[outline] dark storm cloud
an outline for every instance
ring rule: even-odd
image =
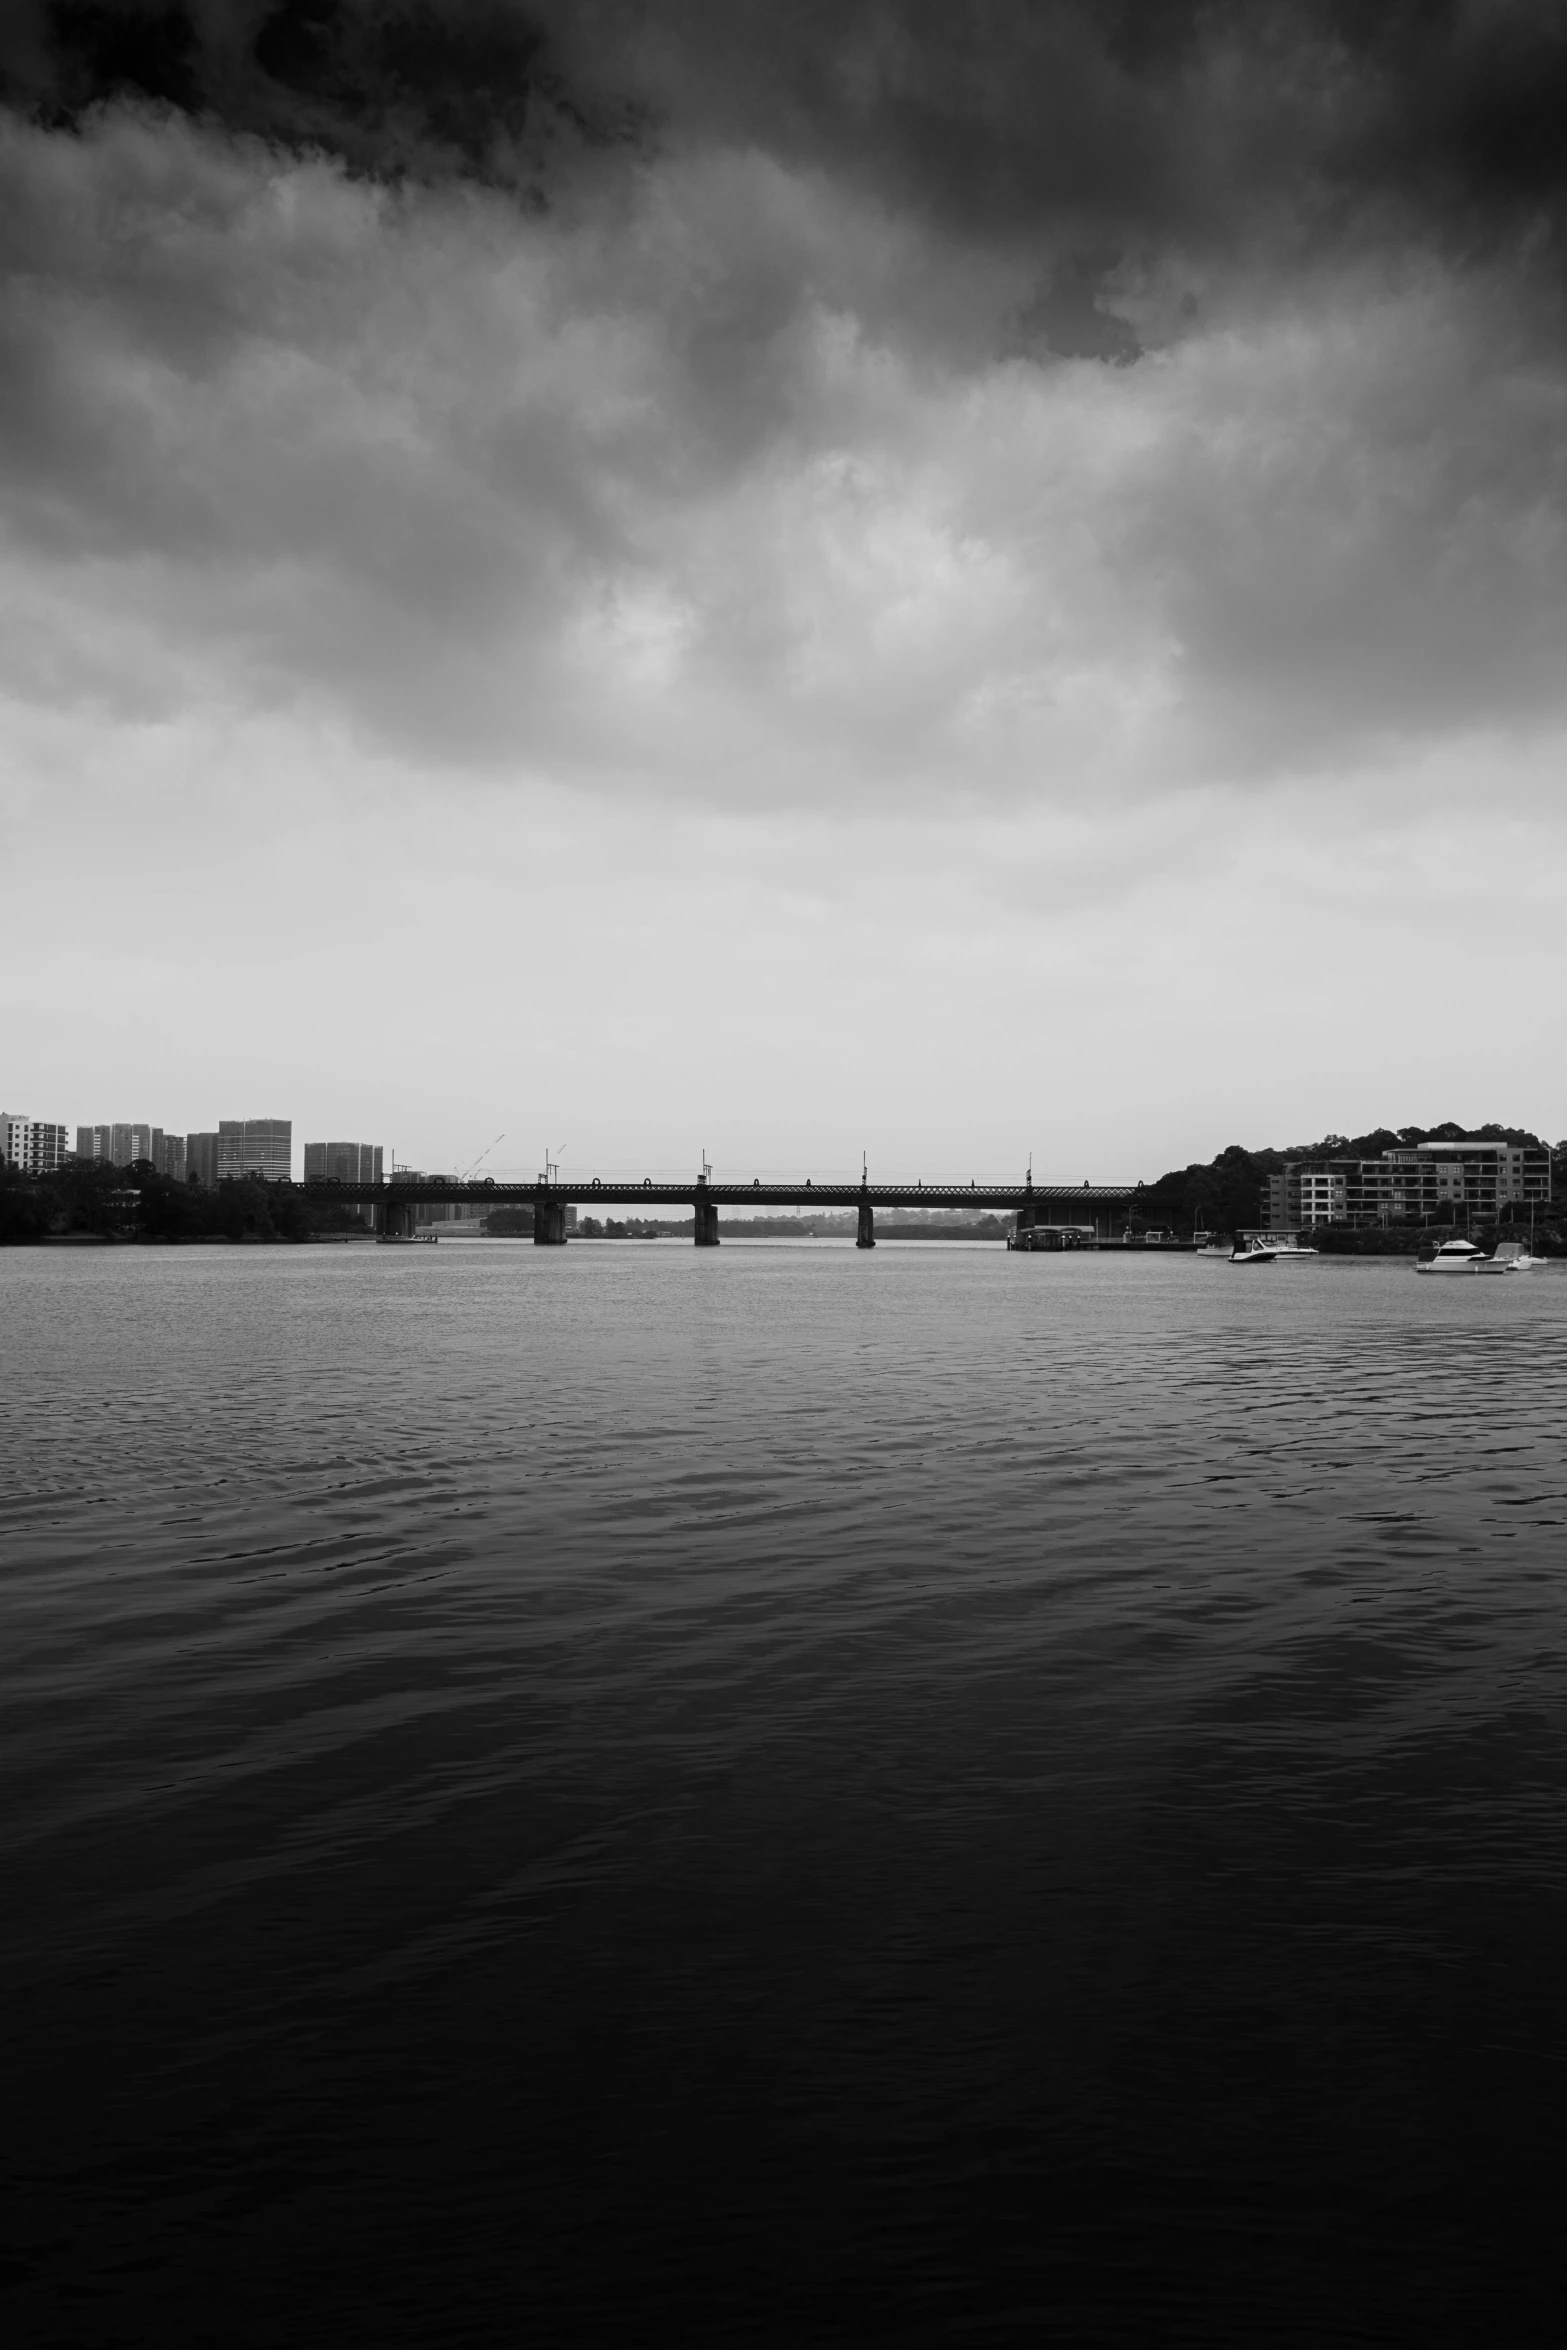
[[[950,238],[1029,258],[1029,297],[995,327],[997,348],[1123,361],[1188,329],[1210,274],[1240,264],[1293,274],[1353,254],[1414,244],[1468,261],[1505,252],[1527,265],[1542,330],[1557,331],[1567,179],[1567,11],[1541,0],[879,0],[162,0],[20,0],[0,52],[0,93],[38,117],[65,125],[114,100],[148,101],[382,178],[468,179],[547,205],[561,175],[699,147],[751,146],[792,170],[817,170]],[[1174,263],[1180,284],[1131,324],[1123,290]]]
[[[26,0],[8,51],[0,54],[10,98],[60,123],[78,122],[91,107],[125,99],[151,101],[292,147],[334,154],[354,169],[377,177],[462,175],[525,186],[537,165],[523,145],[530,125],[555,114],[589,137],[604,138],[620,125],[589,120],[551,67],[545,36],[527,12],[500,0],[139,0]]]
[[[1567,16],[1550,0],[1079,0],[507,0],[19,0],[0,53],[9,98],[71,120],[93,104],[133,94],[291,143],[320,146],[366,171],[447,170],[528,179],[538,161],[521,150],[530,122],[564,121],[605,146],[686,137],[754,141],[771,153],[859,177],[961,232],[1004,237],[1076,224],[1087,237],[1226,244],[1255,230],[1258,207],[1282,206],[1306,241],[1346,234],[1377,204],[1459,242],[1497,235],[1559,208],[1567,178]]]
[[[1561,287],[1567,18],[1532,5],[1184,5],[1181,0],[796,0],[32,0],[0,23],[9,130],[0,203],[0,499],[13,545],[53,565],[58,596],[99,599],[52,679],[112,609],[279,692],[316,695],[419,754],[658,777],[733,795],[948,782],[1049,789],[1107,761],[1255,775],[1397,737],[1558,717],[1567,601]],[[127,600],[109,565],[140,566]]]

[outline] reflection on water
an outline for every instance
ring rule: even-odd
[[[1556,2108],[1565,2073],[1567,1279],[1437,1285],[1377,1262],[1235,1274],[1222,1262],[1010,1257],[992,1248],[773,1249],[625,1247],[12,1252],[0,1261],[6,1368],[0,1534],[8,2281],[22,2339],[84,2342],[874,2341],[1555,2339]]]

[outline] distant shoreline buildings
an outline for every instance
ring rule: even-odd
[[[304,1178],[306,1182],[337,1181],[356,1184],[381,1183],[383,1176],[383,1146],[348,1142],[308,1143],[304,1146]]]
[[[67,1125],[0,1111],[0,1162],[31,1176],[56,1173],[71,1163],[100,1164],[118,1169],[149,1164],[157,1174],[178,1181],[191,1180],[210,1190],[227,1180],[245,1179],[287,1184],[293,1177],[293,1127],[290,1118],[220,1119],[214,1129],[179,1135],[147,1121],[111,1121],[76,1125],[73,1151]],[[355,1184],[382,1183],[385,1146],[355,1142],[329,1142],[304,1145],[304,1179],[308,1182],[336,1180]]]
[[[1541,1146],[1465,1138],[1429,1141],[1384,1151],[1376,1158],[1329,1157],[1287,1162],[1264,1183],[1259,1206],[1264,1225],[1276,1231],[1335,1224],[1364,1229],[1381,1225],[1412,1226],[1449,1217],[1457,1210],[1480,1222],[1493,1221],[1505,1206],[1546,1206],[1552,1198],[1551,1153]]]
[[[292,1180],[292,1125],[290,1119],[220,1120],[216,1131],[179,1136],[145,1122],[119,1122],[77,1126],[75,1157],[83,1161],[100,1161],[118,1167],[150,1163],[157,1173],[180,1181],[191,1175],[210,1189],[224,1179],[251,1177],[267,1181]]]
[[[119,1168],[143,1161],[151,1163],[157,1172],[180,1181],[186,1174],[186,1138],[146,1124],[125,1122],[76,1127],[75,1158],[86,1161],[102,1161]]]

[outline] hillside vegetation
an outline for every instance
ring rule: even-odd
[[[1287,1163],[1345,1157],[1376,1158],[1388,1150],[1429,1141],[1489,1140],[1549,1147],[1530,1131],[1492,1123],[1470,1129],[1450,1121],[1431,1127],[1381,1128],[1353,1136],[1330,1134],[1316,1142],[1253,1150],[1233,1143],[1209,1161],[1171,1170],[1152,1183],[1139,1185],[1131,1220],[1132,1226],[1229,1231],[1259,1222],[1259,1201],[1265,1180]],[[1556,1188],[1567,1179],[1567,1144],[1556,1146]],[[1559,1198],[1552,1203],[1552,1216],[1559,1216],[1564,1203]]]

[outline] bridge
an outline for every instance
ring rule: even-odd
[[[1110,1224],[1129,1207],[1135,1187],[1093,1185],[1003,1184],[986,1181],[954,1182],[788,1181],[714,1182],[705,1174],[693,1180],[607,1177],[563,1178],[555,1170],[532,1184],[462,1180],[397,1173],[377,1185],[320,1180],[290,1187],[313,1204],[369,1204],[381,1209],[387,1238],[411,1237],[419,1206],[460,1203],[488,1210],[506,1206],[532,1207],[536,1245],[565,1245],[567,1207],[691,1208],[696,1247],[719,1245],[719,1208],[856,1209],[858,1247],[875,1246],[875,1210],[902,1208],[997,1211],[1017,1216],[1022,1231],[1050,1223],[1092,1223],[1097,1237],[1108,1237]]]

